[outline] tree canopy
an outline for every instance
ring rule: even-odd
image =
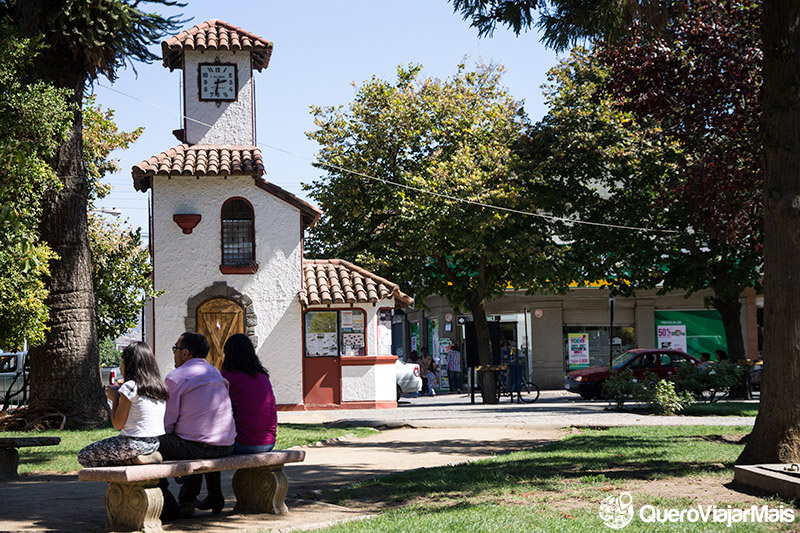
[[[630,105],[630,100],[641,102],[639,93],[610,90],[619,80],[615,79],[617,65],[604,64],[605,52],[575,50],[570,58],[551,72],[548,93],[549,112],[532,130],[520,156],[522,173],[529,172],[550,178],[543,181],[553,188],[551,211],[562,216],[593,222],[601,225],[572,224],[564,228],[564,239],[571,243],[575,261],[581,265],[581,279],[590,282],[605,278],[614,293],[628,295],[640,289],[657,289],[662,293],[673,290],[712,291],[706,303],[721,312],[732,357],[744,358],[739,299],[745,288],[760,286],[761,256],[758,240],[760,225],[743,224],[734,232],[726,223],[724,232],[718,232],[717,220],[732,212],[726,203],[714,208],[728,187],[734,194],[754,197],[758,206],[758,184],[752,181],[753,169],[740,164],[742,176],[730,171],[718,177],[717,198],[703,205],[704,198],[693,192],[705,175],[691,172],[686,168],[701,165],[705,155],[711,162],[728,155],[717,151],[727,139],[725,129],[716,127],[717,143],[693,143],[670,130],[670,121],[681,122],[681,109],[676,105],[662,115],[642,111],[646,108]],[[692,110],[710,118],[715,109],[698,104]],[[636,67],[661,72],[644,59]],[[650,231],[618,228],[614,226],[641,227]],[[747,150],[739,150],[740,157],[747,161]],[[658,59],[658,53],[647,56]]]
[[[312,107],[317,129],[308,135],[319,143],[318,165],[327,175],[305,188],[326,214],[310,234],[306,249],[317,256],[336,256],[351,260],[405,285],[420,303],[431,293],[445,297],[455,309],[469,309],[475,317],[479,356],[484,364],[492,363],[484,303],[501,295],[510,286],[539,288],[558,279],[558,263],[563,251],[550,238],[549,223],[541,218],[516,212],[533,210],[528,184],[511,171],[512,148],[527,123],[520,103],[514,100],[500,82],[502,67],[482,64],[471,71],[461,64],[455,76],[447,79],[423,78],[419,66],[399,67],[394,83],[374,77],[357,88],[354,101],[346,108]],[[491,391],[483,399],[491,402]]]
[[[663,0],[659,1],[641,0],[450,0],[456,12],[460,13],[465,20],[470,20],[471,26],[477,28],[480,36],[491,36],[498,25],[508,27],[517,35],[530,28],[535,27],[542,31],[542,40],[547,46],[559,51],[567,50],[572,46],[586,41],[612,43],[626,36],[631,28],[638,24],[644,24],[657,32],[663,31],[671,20],[682,17],[688,3],[680,0]]]
[[[133,230],[124,223],[108,220],[96,214],[96,201],[104,198],[111,192],[111,186],[102,181],[106,175],[120,171],[118,161],[110,156],[113,151],[126,148],[137,139],[144,129],[140,127],[131,132],[120,131],[114,120],[114,110],[102,109],[91,96],[84,105],[83,137],[89,192],[89,232],[92,256],[92,277],[95,299],[95,313],[96,327],[99,339],[114,339],[137,324],[141,309],[147,298],[157,296],[158,292],[154,290],[151,275],[152,270],[147,249],[143,246],[140,229]]]
[[[82,102],[87,84],[102,74],[112,79],[119,68],[134,61],[152,61],[158,57],[148,48],[181,22],[175,16],[169,17],[141,10],[147,4],[163,7],[180,7],[184,5],[173,0],[67,0],[60,2],[49,0],[0,0],[0,13],[3,26],[15,29],[24,37],[38,39],[42,45],[40,54],[26,71],[26,79],[46,82],[65,90],[66,100],[74,106],[67,134],[48,162],[60,181],[59,191],[46,191],[43,200],[45,206],[38,221],[39,236],[59,257],[50,261],[45,304],[49,307],[46,336],[43,343],[33,346],[29,352],[31,364],[31,409],[57,411],[66,415],[68,425],[94,425],[104,420],[107,409],[106,399],[101,389],[87,212],[89,190],[83,156],[83,127]]]
[[[44,338],[47,309],[43,302],[46,292],[42,279],[48,272],[48,261],[55,256],[50,248],[39,240],[36,230],[42,207],[41,200],[45,192],[59,188],[59,181],[47,163],[66,134],[71,113],[62,92],[43,82],[27,83],[22,81],[24,71],[36,57],[37,49],[31,41],[19,38],[10,28],[0,26],[0,104],[0,270],[4,273],[0,278],[0,347],[11,349],[21,347],[24,341],[39,342]]]

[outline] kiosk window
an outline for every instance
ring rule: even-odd
[[[359,309],[348,309],[344,310],[308,311],[305,316],[305,348],[306,356],[311,357],[338,356],[353,356],[366,355],[365,312]]]

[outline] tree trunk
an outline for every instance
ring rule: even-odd
[[[482,303],[471,302],[470,309],[473,317],[476,335],[478,354],[479,361],[481,365],[492,365],[493,363],[491,340],[485,310]],[[497,372],[480,372],[481,380],[481,396],[484,404],[497,404],[499,400],[498,396],[497,381]]]
[[[712,306],[720,313],[725,331],[727,348],[727,352],[731,361],[734,362],[746,358],[741,321],[741,305],[738,295],[729,295],[731,296],[714,297],[711,302]]]
[[[40,236],[59,257],[50,262],[50,276],[45,280],[49,293],[46,303],[49,308],[48,331],[43,345],[32,347],[30,351],[31,371],[31,408],[59,411],[66,416],[69,427],[99,425],[108,415],[107,401],[101,385],[92,278],[87,216],[88,193],[83,154],[82,121],[81,105],[88,75],[84,64],[68,48],[52,46],[43,50],[32,66],[31,76],[69,91],[69,101],[75,106],[74,117],[66,139],[58,149],[51,163],[63,187],[46,195],[42,218],[39,227]],[[42,14],[60,8],[49,0],[31,1],[18,3],[19,23],[25,33],[35,35],[43,30],[37,26],[48,18]]]
[[[764,311],[764,365],[762,377],[760,408],[752,433],[737,463],[744,464],[800,462],[800,399],[797,389],[800,377],[800,237],[800,93],[797,89],[800,82],[800,34],[797,29],[800,18],[800,4],[792,0],[766,0],[763,9],[762,38],[764,55],[762,99],[765,180],[764,201],[765,214],[764,281],[765,306]]]

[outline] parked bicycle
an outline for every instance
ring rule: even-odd
[[[513,404],[515,395],[518,403],[532,403],[538,400],[540,393],[539,387],[534,383],[524,379],[522,372],[522,365],[517,361],[513,361],[507,365],[502,365],[507,368],[497,373],[497,379],[498,401],[503,396],[508,396]]]

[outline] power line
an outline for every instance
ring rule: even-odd
[[[440,198],[519,215],[536,217],[551,221],[633,231],[660,233],[679,233],[675,230],[640,227],[594,222],[555,216],[503,207],[457,197],[450,195],[395,182],[346,168],[316,160],[267,143],[257,142],[257,145],[301,159],[308,161],[319,166],[375,181],[388,185]],[[196,124],[211,128],[212,125],[166,108],[157,104],[142,99],[98,82],[99,86],[144,104],[181,117]]]

